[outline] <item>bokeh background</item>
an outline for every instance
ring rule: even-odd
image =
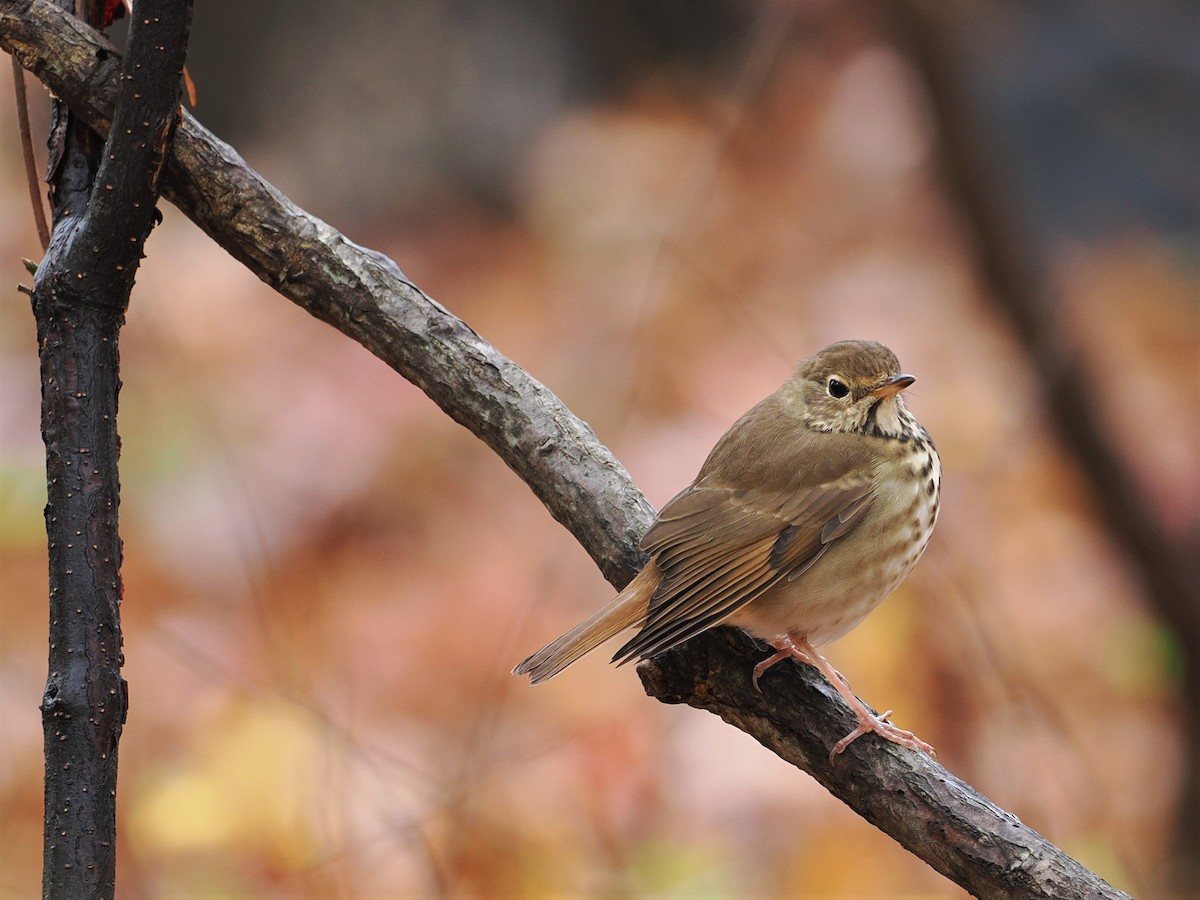
[[[618,2],[577,5],[543,0],[197,3],[189,67],[200,93],[196,114],[293,199],[360,242],[390,254],[416,283],[559,394],[612,447],[656,506],[689,481],[718,435],[807,355],[836,338],[878,338],[918,377],[909,404],[936,437],[946,469],[941,523],[923,562],[890,601],[828,653],[865,699],[936,745],[946,766],[1125,891],[1164,896],[1190,753],[1181,727],[1183,643],[1163,624],[1136,568],[1100,519],[1092,486],[1050,427],[1046,384],[976,268],[961,209],[946,188],[926,86],[879,5],[853,2]],[[963,893],[747,737],[703,713],[648,701],[631,669],[612,670],[599,653],[538,690],[507,674],[513,663],[606,601],[612,592],[581,550],[491,452],[366,351],[277,297],[169,206],[150,242],[124,332],[121,406],[126,670],[132,704],[121,747],[119,897],[959,897]],[[1112,441],[1167,539],[1181,546],[1197,534],[1200,373],[1200,20],[1193,4],[964,2],[938,13],[1001,198],[1040,277],[1054,338],[1087,368]],[[0,897],[34,897],[41,873],[41,694],[46,650],[44,506],[35,331],[25,298],[12,289],[0,306]],[[22,181],[8,74],[0,87],[0,282],[28,281],[19,258],[39,256]],[[31,80],[35,119],[45,124],[45,95]]]

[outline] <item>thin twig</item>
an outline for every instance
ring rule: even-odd
[[[33,148],[26,89],[24,79],[24,70],[14,56],[12,61],[15,101],[21,148],[32,211],[42,251],[45,252],[49,244],[50,234],[42,199],[36,161]]]

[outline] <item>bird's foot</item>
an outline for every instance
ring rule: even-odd
[[[753,684],[760,692],[759,679],[766,670],[782,660],[792,658],[816,667],[849,705],[858,720],[857,727],[833,746],[829,756],[831,763],[856,739],[867,733],[875,733],[886,740],[926,753],[936,759],[936,750],[930,745],[913,734],[886,721],[892,713],[891,709],[880,715],[872,713],[854,694],[845,678],[801,635],[783,634],[770,641],[777,652],[755,666],[753,672]]]
[[[791,653],[786,650],[779,650],[774,654],[756,665],[752,672],[752,682],[755,689],[762,694],[762,689],[759,683],[760,677],[768,668],[785,659],[791,658]]]
[[[762,692],[759,682],[760,678],[765,671],[777,663],[787,659],[795,659],[811,665],[815,665],[811,656],[797,645],[789,635],[783,635],[769,642],[778,651],[755,666],[752,673],[752,681],[755,688],[758,692]]]
[[[855,740],[865,734],[872,732],[887,740],[915,750],[923,751],[934,759],[937,755],[935,748],[917,737],[911,732],[900,728],[887,721],[893,710],[876,715],[862,707],[855,710],[859,720],[858,726],[851,732],[835,744],[830,753],[829,758],[831,763]]]

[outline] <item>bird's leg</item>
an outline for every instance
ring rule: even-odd
[[[878,715],[872,713],[852,692],[847,681],[803,636],[787,634],[769,642],[778,652],[754,667],[753,674],[754,685],[758,688],[758,679],[767,668],[786,658],[793,658],[813,666],[820,671],[851,708],[858,720],[858,726],[851,732],[835,744],[830,753],[830,763],[860,736],[872,732],[887,740],[928,754],[936,758],[936,752],[932,746],[918,738],[911,732],[901,729],[887,721],[891,710]]]
[[[791,658],[816,666],[816,664],[807,653],[796,644],[791,635],[783,634],[768,642],[777,652],[755,666],[752,673],[752,681],[755,688],[761,693],[759,679],[766,670],[781,661]]]

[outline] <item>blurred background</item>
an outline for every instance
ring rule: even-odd
[[[1200,705],[1182,678],[1190,637],[1101,510],[1104,491],[1057,431],[1046,353],[1087,372],[1086,387],[1162,549],[1180,559],[1198,535],[1200,366],[1200,11],[1182,0],[1145,7],[1115,0],[933,4],[934,14],[864,2],[437,0],[259,3],[197,3],[189,66],[200,95],[196,115],[298,204],[397,261],[409,277],[557,393],[613,449],[657,507],[690,480],[719,434],[812,352],[837,338],[882,340],[918,378],[909,405],[938,440],[945,471],[941,524],[921,565],[884,606],[827,653],[863,698],[937,746],[943,764],[1117,886],[1157,897],[1196,812],[1182,797],[1200,757],[1184,711]],[[960,897],[962,892],[752,740],[704,713],[648,701],[631,669],[612,670],[600,652],[538,690],[508,674],[513,663],[607,601],[612,592],[582,550],[488,449],[367,352],[274,294],[168,205],[150,241],[124,332],[121,407],[126,661],[132,708],[121,745],[119,897]],[[36,346],[20,257],[37,258],[5,65],[0,76],[0,279],[9,285],[0,324],[0,897],[33,897],[41,875],[41,699],[46,655],[44,488]],[[979,266],[977,228],[944,152],[938,90],[959,95],[989,188],[1034,279],[1041,331],[1031,339]],[[39,151],[46,117],[45,91],[29,79]]]

